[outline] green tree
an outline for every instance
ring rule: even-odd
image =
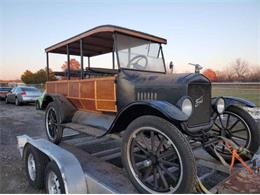
[[[34,80],[33,76],[33,73],[31,71],[27,70],[21,75],[21,79],[24,83],[29,84],[33,83],[33,78]]]
[[[22,74],[21,79],[24,83],[29,84],[42,84],[46,82],[47,80],[47,73],[46,69],[41,69],[36,72],[34,73],[30,72],[32,71],[27,70]],[[56,80],[56,78],[53,72],[51,71],[53,70],[49,70],[49,80]]]

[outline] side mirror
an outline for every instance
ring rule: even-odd
[[[169,70],[170,68],[171,73],[173,73],[173,68],[174,66],[172,60],[169,65]]]

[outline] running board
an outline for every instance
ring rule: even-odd
[[[106,132],[106,130],[105,129],[97,128],[92,126],[86,125],[82,125],[75,123],[65,123],[60,125],[63,126],[61,127],[72,129],[72,130],[88,134],[89,135],[97,137],[104,135]]]

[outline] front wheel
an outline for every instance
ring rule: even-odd
[[[193,191],[196,179],[196,167],[194,157],[191,149],[187,140],[181,132],[173,125],[164,119],[154,116],[143,116],[134,120],[127,128],[122,140],[122,161],[131,181],[137,189],[139,191],[143,193],[190,193]]]
[[[32,146],[30,145],[28,145],[25,150],[25,165],[26,175],[29,182],[34,188],[38,188],[39,189],[43,188],[44,184],[44,179],[43,181],[44,175],[44,171],[45,165],[46,165],[48,160],[46,156],[42,154],[42,153]]]
[[[256,122],[251,116],[250,114],[241,108],[234,106],[229,106],[225,112],[217,117],[211,130],[210,131],[212,135],[225,137],[231,140],[240,147],[248,149],[252,153],[256,153],[260,145],[260,129],[258,129]],[[213,145],[206,148],[209,154],[213,156],[214,158],[218,159],[218,158],[214,151],[214,146],[218,153],[227,161],[231,161],[231,153],[220,143],[215,144],[217,145]],[[248,160],[248,157],[242,154],[240,155],[244,160]]]

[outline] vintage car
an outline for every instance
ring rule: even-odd
[[[66,80],[50,81],[46,83],[46,92],[42,106],[46,111],[45,118],[46,131],[48,138],[51,142],[58,144],[62,141],[63,129],[68,128],[81,132],[96,136],[96,139],[109,135],[122,140],[121,156],[124,167],[131,181],[140,192],[147,193],[188,193],[193,191],[197,175],[195,160],[192,150],[191,143],[199,143],[211,156],[216,157],[215,149],[225,160],[230,161],[231,155],[221,142],[221,136],[230,139],[239,146],[247,149],[254,154],[260,145],[260,134],[255,121],[242,107],[244,106],[255,107],[254,103],[235,97],[211,97],[211,81],[200,73],[201,66],[195,64],[195,73],[173,74],[167,74],[162,45],[167,43],[166,39],[129,29],[110,25],[97,27],[49,47],[45,50],[47,55],[47,69],[49,73],[49,54],[53,53],[60,54],[66,54],[68,63],[72,54],[80,57],[81,71],[70,70],[70,64],[66,72],[55,72]],[[112,67],[94,68],[90,62],[91,57],[111,53]],[[87,56],[87,63],[84,67],[84,60]],[[248,158],[240,154],[244,158]]]

